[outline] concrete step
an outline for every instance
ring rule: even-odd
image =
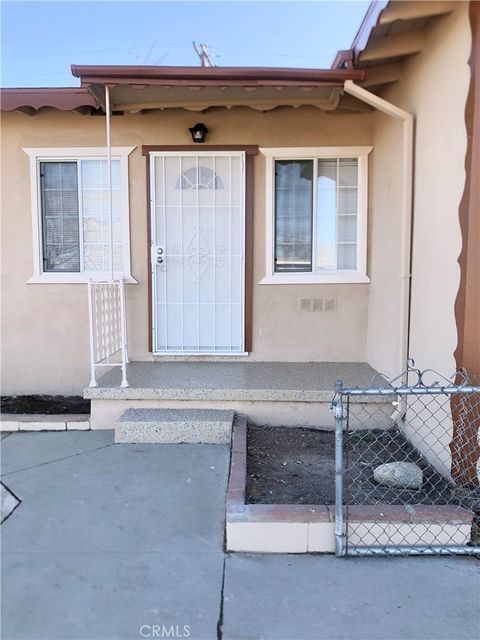
[[[231,434],[235,411],[229,410],[195,409],[155,409],[131,408],[124,412],[115,424],[115,443],[199,443],[218,444],[229,443],[231,439]]]

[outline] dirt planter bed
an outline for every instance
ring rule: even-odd
[[[38,431],[90,430],[90,402],[78,396],[23,395],[25,396],[1,396],[0,432]]]
[[[298,429],[284,429],[277,427],[248,427],[245,416],[237,416],[233,427],[231,465],[227,496],[226,531],[226,543],[228,551],[296,553],[334,553],[335,547],[334,527],[335,521],[333,480],[334,476],[333,433]],[[379,545],[391,543],[391,526],[401,533],[401,544],[418,545],[420,540],[425,540],[426,531],[433,531],[430,544],[466,544],[469,539],[474,514],[453,504],[432,504],[428,488],[438,481],[427,468],[425,476],[427,490],[418,496],[418,503],[415,507],[393,504],[392,494],[384,487],[376,488],[375,504],[357,504],[349,507],[349,544],[358,546],[375,544]],[[273,451],[269,446],[278,434],[283,431],[282,438],[277,438]],[[374,540],[365,535],[366,527],[375,534]],[[312,440],[317,444],[313,449],[310,445]],[[360,502],[364,496],[357,496]]]

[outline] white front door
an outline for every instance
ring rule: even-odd
[[[244,280],[245,206],[244,152],[214,152],[184,153],[151,152],[151,184],[152,244],[151,248],[153,300],[153,348],[155,353],[208,354],[244,352]]]

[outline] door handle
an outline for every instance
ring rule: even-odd
[[[163,264],[164,260],[163,257],[159,256],[158,256],[156,260],[157,264]]]

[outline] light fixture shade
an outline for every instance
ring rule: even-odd
[[[192,139],[194,143],[201,143],[205,142],[208,131],[207,127],[202,123],[196,123],[193,127],[189,128],[190,134],[191,132]]]

